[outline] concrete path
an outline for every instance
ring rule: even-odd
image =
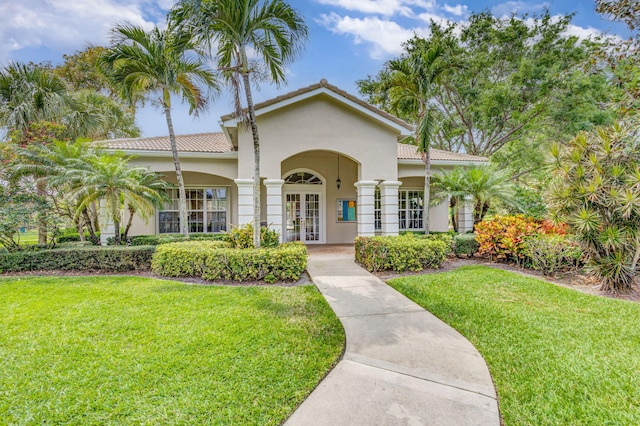
[[[343,358],[287,421],[285,425],[496,425],[500,424],[496,394],[487,366],[479,353],[464,337],[431,314],[355,264],[351,255],[329,250],[315,253],[311,249],[308,268],[309,274],[343,324],[346,332],[346,350]]]

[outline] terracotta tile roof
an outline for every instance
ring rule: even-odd
[[[320,82],[282,95],[257,104],[255,106],[256,111],[289,99],[318,89],[324,87],[349,100],[356,103],[362,107],[367,109],[409,130],[413,131],[413,126],[410,124],[384,111],[329,83],[324,78]],[[231,113],[220,117],[224,121],[234,119],[235,114]]]
[[[457,153],[435,149],[430,150],[432,160],[441,161],[479,162],[489,162],[488,158],[484,157],[467,154]],[[417,152],[417,147],[413,145],[398,143],[398,159],[413,159],[422,160],[421,154]]]
[[[220,132],[214,133],[206,133],[182,135],[176,135],[176,142],[179,152],[185,152],[225,153],[234,150],[232,145],[227,139],[224,134]],[[107,140],[95,142],[106,148],[124,150],[163,151],[171,151],[170,141],[168,136]]]

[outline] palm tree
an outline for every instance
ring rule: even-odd
[[[110,82],[117,90],[121,97],[132,105],[145,98],[159,105],[166,117],[174,164],[179,191],[180,227],[183,234],[188,236],[186,193],[175,136],[171,114],[172,102],[172,95],[179,95],[190,107],[190,113],[196,115],[206,107],[209,90],[218,91],[218,86],[213,71],[207,68],[197,50],[192,38],[185,33],[176,31],[173,27],[163,31],[156,27],[149,32],[138,26],[130,25],[119,25],[113,31],[112,46],[98,59],[98,64]]]
[[[0,70],[0,125],[11,131],[25,132],[34,123],[43,121],[56,122],[63,121],[68,112],[76,106],[74,100],[70,95],[63,80],[52,73],[49,69],[36,65],[30,64],[12,63]]]
[[[17,150],[17,158],[11,169],[11,173],[14,178],[28,176],[34,179],[36,186],[46,186],[50,197],[59,214],[70,217],[73,221],[77,228],[82,241],[84,240],[83,219],[86,224],[93,244],[98,244],[99,240],[92,226],[92,222],[89,217],[89,209],[85,209],[81,219],[75,215],[74,201],[67,197],[60,196],[66,193],[67,182],[61,177],[67,172],[71,160],[81,159],[89,155],[96,155],[96,148],[91,146],[87,141],[68,142],[56,140],[49,144],[31,144]]]
[[[430,103],[437,83],[447,68],[444,60],[445,50],[441,44],[432,44],[415,49],[406,56],[396,60],[389,61],[387,65],[390,74],[384,83],[389,93],[391,111],[399,115],[406,114],[410,110],[415,118],[415,128],[414,139],[425,165],[425,171],[423,205],[423,221],[425,234],[429,233],[430,182],[431,176],[430,145],[435,133],[437,109]]]
[[[260,150],[259,137],[251,88],[251,74],[256,71],[248,59],[248,49],[252,50],[266,68],[268,77],[277,84],[285,82],[285,65],[298,54],[307,36],[308,29],[301,15],[283,0],[181,0],[172,11],[172,19],[175,24],[193,34],[206,47],[216,46],[217,52],[213,55],[227,83],[232,87],[238,117],[251,127],[254,149],[254,189],[253,193],[254,211],[254,246],[260,247]],[[246,114],[241,105],[240,94],[241,86],[244,90],[247,105]]]
[[[92,204],[100,200],[104,200],[106,211],[115,228],[115,245],[120,244],[121,240],[120,226],[121,222],[121,207],[126,206],[131,214],[128,226],[129,228],[133,212],[138,212],[145,220],[153,212],[155,207],[161,204],[166,198],[164,190],[169,184],[161,180],[158,175],[142,167],[132,167],[128,164],[129,158],[118,152],[110,154],[91,155],[78,159],[71,159],[68,163],[65,171],[59,175],[59,180],[65,183],[66,189],[64,196],[76,201],[76,216],[80,215]]]
[[[457,167],[450,172],[439,173],[434,175],[432,179],[432,195],[431,203],[436,205],[448,199],[449,203],[450,218],[454,231],[458,233],[457,210],[460,204],[468,194],[466,190],[464,169]]]
[[[477,166],[466,168],[456,168],[449,173],[434,176],[434,202],[440,202],[450,196],[450,207],[458,206],[465,199],[470,198],[474,204],[473,215],[473,221],[474,225],[482,221],[492,205],[498,203],[518,209],[520,208],[514,197],[515,193],[514,187],[505,174],[493,170],[488,166]],[[454,221],[454,229],[456,229]]]

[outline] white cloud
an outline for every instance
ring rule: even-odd
[[[578,37],[580,39],[592,39],[603,34],[602,31],[592,27],[582,27],[570,24],[565,32],[565,35]]]
[[[386,16],[398,15],[407,16],[413,16],[414,12],[413,7],[424,9],[431,9],[435,7],[435,1],[429,0],[316,0],[316,2],[321,4],[340,7],[347,10],[370,14],[378,14]]]
[[[354,18],[347,16],[340,16],[333,12],[329,14],[322,14],[318,22],[337,34],[353,36],[355,44],[367,43],[371,44],[370,56],[375,59],[379,59],[400,54],[402,51],[402,42],[409,40],[414,34],[425,35],[429,32],[427,28],[405,28],[393,21],[376,17]]]
[[[451,6],[447,4],[446,3],[443,7],[443,9],[448,13],[457,16],[462,16],[468,14],[469,10],[467,5],[461,5]]]
[[[97,44],[104,44],[108,41],[110,30],[118,23],[129,22],[148,28],[163,20],[167,9],[174,4],[176,0],[84,0],[80,1],[62,0],[23,0],[0,3],[0,16],[6,17],[0,29],[0,64],[8,62],[15,51],[26,48],[42,48],[71,53],[76,50],[83,49],[88,43]]]
[[[517,13],[518,14],[531,13],[540,12],[550,7],[550,3],[546,2],[533,4],[522,2],[524,1],[507,1],[507,2],[494,6],[491,10],[494,15],[499,16],[510,16]]]

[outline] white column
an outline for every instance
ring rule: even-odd
[[[394,235],[398,235],[399,229],[398,200],[399,188],[402,184],[402,182],[396,181],[384,181],[379,184],[381,201],[381,211],[382,233],[383,236]]]
[[[375,234],[374,209],[376,181],[359,181],[354,184],[357,189],[357,232],[358,236],[374,236]]]
[[[115,238],[116,234],[115,225],[106,207],[106,203],[104,199],[99,199],[99,213],[100,235],[100,242],[102,246],[107,245],[107,238]]]
[[[281,179],[265,179],[264,182],[266,189],[267,219],[267,223],[270,229],[276,231],[280,236],[280,241],[283,242],[283,207],[282,203],[283,199],[282,194],[282,187],[285,181]]]
[[[469,231],[473,230],[473,201],[469,198],[460,201],[458,207],[457,213],[458,231],[460,233],[465,233]]]
[[[236,183],[238,190],[238,226],[253,223],[253,211],[254,207],[253,198],[253,179],[235,179],[234,182]]]

